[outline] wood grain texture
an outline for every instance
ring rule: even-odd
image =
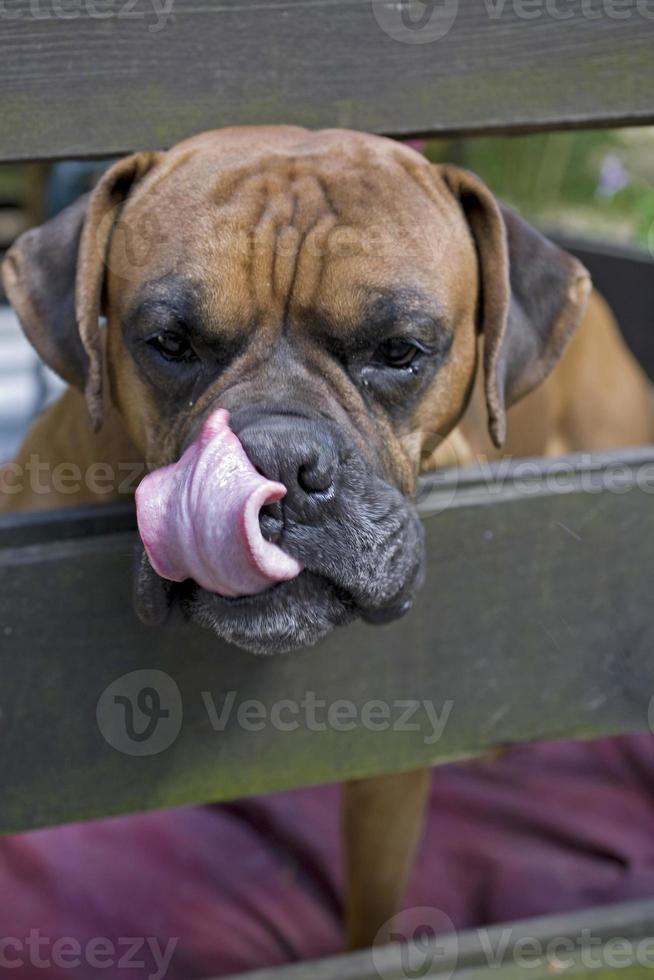
[[[425,15],[425,27],[416,29],[416,5],[407,0],[220,0],[3,0],[0,30],[0,159],[99,156],[170,145],[196,131],[233,124],[296,123],[313,127],[342,126],[393,134],[486,132],[654,121],[654,0],[637,0],[627,5],[611,0],[558,0],[558,4],[537,0],[449,0],[417,7]]]
[[[210,800],[223,800],[275,789],[403,769],[469,755],[509,742],[574,735],[580,737],[647,729],[654,682],[651,572],[654,550],[654,451],[640,450],[591,461],[583,456],[553,463],[526,460],[485,472],[438,475],[423,486],[421,506],[429,542],[429,580],[415,608],[406,619],[388,627],[355,626],[337,631],[313,649],[281,657],[257,658],[218,641],[211,633],[181,623],[161,629],[146,629],[135,620],[130,601],[133,515],[127,510],[60,519],[54,535],[51,518],[4,517],[0,530],[0,737],[0,832],[110,814]],[[143,744],[126,738],[126,704],[107,700],[128,696],[132,702],[145,689],[146,710],[158,696],[171,717]],[[348,731],[326,711],[344,698],[355,706],[356,722]],[[171,725],[175,739],[162,751],[143,757],[126,754],[109,743],[157,749]],[[143,670],[163,673],[131,677],[106,693],[101,727],[95,713],[102,694],[117,678]],[[407,701],[419,703],[408,730],[397,723]],[[232,710],[222,727],[211,724],[231,700]],[[243,703],[251,699],[262,703],[244,722]],[[134,728],[144,731],[148,712],[136,715]],[[430,711],[446,722],[439,738]],[[281,711],[281,725],[270,720],[274,705]],[[326,702],[311,714],[308,701]]]

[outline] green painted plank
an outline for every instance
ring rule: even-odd
[[[647,729],[654,678],[651,572],[654,549],[654,453],[650,450],[597,458],[581,457],[559,462],[517,461],[509,471],[504,463],[491,472],[438,475],[423,488],[421,505],[430,546],[427,585],[409,617],[385,628],[357,625],[335,632],[312,650],[274,658],[258,658],[218,641],[212,633],[181,623],[151,630],[138,624],[130,603],[133,516],[125,510],[59,521],[55,539],[48,516],[3,518],[0,528],[0,731],[0,830],[6,831],[149,808],[214,800],[440,762],[515,741],[571,735],[586,736]],[[146,708],[160,705],[170,713],[144,742],[129,740],[127,704],[112,698],[136,698],[143,687]],[[136,713],[135,728],[146,729],[147,716]],[[400,718],[413,705],[416,713],[405,723]]]
[[[528,130],[566,126],[642,123],[654,121],[654,3],[650,0],[590,0],[586,3],[543,0],[481,0],[475,3],[443,2],[417,5],[411,0],[284,0],[269,4],[254,0],[136,0],[128,5],[124,0],[3,0],[0,45],[0,159],[109,155],[144,147],[162,147],[203,129],[235,124],[292,122],[312,127],[341,126],[394,134]]]

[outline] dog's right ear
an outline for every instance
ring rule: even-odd
[[[137,153],[114,164],[102,177],[93,191],[80,198],[48,222],[21,235],[8,252],[2,266],[3,285],[27,337],[44,361],[66,381],[85,392],[93,428],[99,428],[102,418],[102,338],[99,324],[107,255],[113,230],[122,204],[135,183],[149,171],[161,155],[154,153]]]
[[[30,229],[17,240],[7,254],[2,266],[4,288],[19,318],[25,334],[45,363],[67,382],[83,390],[89,362],[76,323],[74,286],[79,244],[90,196],[86,194],[41,227]]]
[[[583,315],[591,286],[589,274],[578,260],[548,240],[511,210],[501,206],[480,179],[470,172],[454,166],[439,166],[440,173],[466,218],[477,253],[479,276],[478,321],[484,340],[485,391],[491,437],[498,448],[504,443],[506,425],[506,410],[544,380],[555,366]]]

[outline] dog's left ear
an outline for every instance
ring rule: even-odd
[[[102,177],[93,191],[83,196],[48,222],[21,235],[8,252],[2,266],[3,285],[27,337],[45,362],[66,381],[84,391],[93,427],[99,429],[102,419],[102,337],[99,323],[102,310],[102,298],[108,252],[113,231],[122,205],[132,188],[152,167],[161,154],[137,153],[114,164]]]
[[[506,431],[506,409],[529,392],[545,379],[557,362],[583,315],[591,286],[589,273],[579,261],[549,241],[508,208],[501,207],[486,186],[474,174],[454,166],[442,166],[438,170],[466,216],[477,250],[480,277],[479,322],[484,341],[485,390],[491,436],[496,446],[503,445]]]

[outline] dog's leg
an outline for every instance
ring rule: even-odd
[[[346,864],[346,929],[348,950],[370,946],[381,928],[397,913],[412,865],[421,831],[430,781],[430,769],[415,771],[349,782],[344,785],[343,815]]]

